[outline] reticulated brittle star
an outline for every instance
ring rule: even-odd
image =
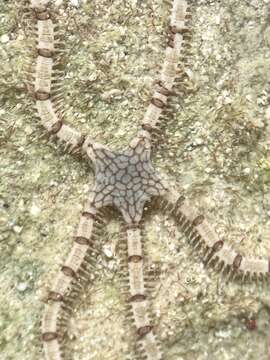
[[[82,276],[83,266],[87,256],[95,250],[95,243],[98,229],[102,220],[100,211],[106,206],[111,205],[119,209],[127,225],[126,237],[127,243],[127,267],[129,279],[129,303],[131,308],[139,342],[142,346],[138,353],[141,359],[158,360],[163,358],[163,354],[157,341],[148,312],[148,302],[143,274],[143,262],[142,239],[140,225],[145,203],[154,197],[158,199],[158,206],[173,216],[183,232],[193,245],[204,248],[204,259],[206,263],[212,261],[216,262],[230,274],[244,277],[248,274],[265,277],[269,275],[269,261],[264,259],[246,258],[236,252],[220,240],[203,215],[197,214],[184,197],[169,190],[164,181],[158,176],[151,163],[151,135],[159,124],[161,115],[174,91],[174,85],[179,74],[178,64],[180,55],[189,37],[188,31],[189,8],[186,0],[171,0],[172,8],[169,30],[169,39],[159,80],[142,122],[142,128],[126,149],[119,151],[112,151],[64,123],[61,113],[61,98],[59,101],[58,85],[52,81],[58,73],[54,68],[62,54],[61,44],[57,39],[56,20],[49,0],[30,0],[30,9],[37,26],[37,42],[33,81],[37,112],[42,124],[49,133],[54,136],[72,152],[78,150],[90,157],[95,169],[95,184],[82,213],[75,237],[75,242],[70,254],[60,271],[49,294],[42,325],[42,337],[46,360],[62,360],[61,337],[58,326],[61,310],[69,296],[72,288]]]

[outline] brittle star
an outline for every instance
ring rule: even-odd
[[[60,271],[49,294],[42,323],[42,337],[46,360],[63,360],[59,327],[61,309],[65,307],[72,289],[83,276],[83,266],[87,256],[95,250],[95,241],[98,229],[102,221],[101,210],[109,205],[119,209],[126,223],[127,263],[129,296],[128,300],[132,314],[140,346],[137,355],[140,359],[159,360],[164,358],[163,353],[156,339],[156,335],[148,313],[148,301],[143,273],[143,261],[142,238],[140,226],[145,203],[153,198],[159,199],[156,203],[162,211],[172,215],[178,225],[195,248],[203,249],[203,256],[205,263],[213,262],[220,271],[226,272],[230,276],[240,276],[244,278],[249,275],[264,278],[269,275],[269,260],[243,257],[220,240],[204,216],[197,213],[182,195],[174,193],[157,173],[151,163],[151,135],[159,125],[164,110],[168,105],[168,100],[174,93],[174,87],[179,76],[179,57],[189,39],[188,23],[190,16],[187,0],[171,0],[172,8],[169,29],[169,38],[160,77],[142,123],[142,129],[123,151],[112,151],[64,123],[61,113],[62,99],[59,100],[58,85],[52,81],[58,74],[54,67],[62,56],[61,43],[57,40],[56,19],[48,0],[30,0],[31,13],[36,22],[37,42],[33,81],[35,102],[38,116],[47,131],[65,145],[71,152],[79,150],[90,158],[95,167],[95,184],[81,215],[72,250]]]

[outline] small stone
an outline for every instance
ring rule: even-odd
[[[17,285],[16,287],[19,292],[24,292],[27,288],[28,287],[27,283],[23,282],[22,282],[18,284]]]
[[[249,175],[251,173],[251,169],[249,168],[245,168],[243,171],[243,172],[245,175]]]
[[[77,0],[70,0],[71,6],[76,7],[80,6],[79,5],[79,1]]]
[[[252,102],[253,99],[252,94],[248,94],[247,96],[246,94],[246,99],[250,102]]]
[[[17,225],[16,224],[13,228],[14,232],[18,234],[20,234],[22,230],[22,227]]]
[[[2,35],[0,39],[1,43],[5,44],[5,43],[9,42],[10,39],[8,34],[3,34],[5,35]]]
[[[113,256],[112,252],[109,248],[105,247],[103,251],[106,257],[108,258],[112,258]]]
[[[38,216],[40,214],[41,210],[38,206],[34,205],[32,205],[30,209],[30,214],[33,216]]]

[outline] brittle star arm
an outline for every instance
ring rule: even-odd
[[[130,225],[126,227],[127,257],[127,269],[128,277],[127,290],[128,298],[129,310],[128,315],[135,326],[139,344],[138,351],[138,355],[143,359],[145,358],[149,360],[159,360],[163,359],[162,351],[154,333],[154,329],[149,316],[149,301],[146,289],[146,281],[144,277],[144,259],[142,241],[143,241],[141,228],[139,224],[135,225]]]
[[[90,201],[88,201],[81,215],[79,223],[74,240],[74,244],[64,264],[59,272],[49,293],[47,302],[42,322],[42,338],[45,355],[45,360],[63,360],[62,350],[63,351],[61,342],[62,338],[61,330],[59,325],[63,320],[63,313],[67,309],[69,310],[70,306],[69,302],[73,299],[77,297],[77,294],[82,286],[81,283],[88,278],[88,273],[87,268],[92,263],[94,264],[98,252],[97,247],[97,243],[105,223],[98,210],[91,205]]]
[[[204,216],[199,214],[185,197],[175,193],[170,193],[167,197],[163,197],[159,202],[159,206],[174,218],[175,221],[187,238],[193,247],[203,253],[203,260],[205,264],[212,264],[217,271],[226,273],[228,280],[239,276],[242,280],[248,277],[254,277],[260,279],[266,279],[270,274],[270,260],[256,257],[246,257],[238,253],[230,246],[220,239],[215,231]]]
[[[187,23],[190,16],[188,5],[186,0],[174,0],[169,2],[172,5],[169,29],[169,38],[165,52],[165,56],[160,75],[155,88],[152,98],[144,116],[142,123],[143,128],[151,132],[156,130],[161,121],[162,114],[166,109],[169,100],[171,96],[176,95],[174,89],[174,85],[180,74],[180,70],[178,65],[181,55],[186,44],[186,40],[185,38],[188,31],[188,27]]]
[[[85,140],[85,136],[79,131],[64,122],[62,110],[61,89],[59,95],[59,86],[58,71],[54,68],[57,63],[57,58],[61,52],[61,45],[57,39],[57,25],[51,11],[49,0],[30,0],[30,7],[36,22],[36,28],[37,38],[36,45],[36,58],[34,68],[34,76],[33,80],[34,90],[35,104],[38,116],[43,126],[49,134],[55,136],[59,142],[65,144],[65,148],[71,152],[81,148]]]

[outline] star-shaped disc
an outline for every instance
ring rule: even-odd
[[[148,133],[144,131],[140,131],[138,135],[129,145],[126,149],[121,152],[116,152],[112,151],[100,144],[94,144],[88,145],[87,153],[95,165],[95,183],[92,195],[92,204],[97,208],[109,205],[114,205],[120,210],[124,218],[127,223],[135,223],[140,222],[145,202],[149,200],[152,196],[158,196],[162,195],[167,191],[167,187],[163,181],[156,173],[151,163],[150,156],[151,146]]]

